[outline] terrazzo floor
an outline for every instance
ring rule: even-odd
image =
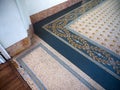
[[[103,90],[105,89],[101,86],[86,74],[80,69],[78,68],[67,59],[50,46],[45,42],[41,39],[35,35],[34,34],[33,40],[33,44],[30,48],[14,58],[14,60],[18,65],[18,70],[23,77],[27,82],[33,90],[90,90]],[[102,4],[103,5],[99,8],[94,8],[94,10],[86,13],[80,17],[75,20],[66,27],[69,28],[74,32],[74,31],[81,35],[85,36],[91,40],[96,42],[102,46],[108,49],[109,49],[116,54],[120,55],[120,11],[119,13],[120,5],[119,7],[120,1],[118,0],[106,0],[106,2]],[[105,10],[104,7],[108,7]]]
[[[120,55],[120,1],[118,0],[106,0],[105,2],[99,5],[99,8],[97,7],[94,8],[84,14],[75,20],[73,21],[68,25],[66,26],[70,29],[86,37],[90,40],[95,42],[104,47],[119,55]]]
[[[35,35],[34,36],[34,40],[33,38],[34,45],[32,46],[27,50],[21,54],[14,58],[14,60],[18,65],[19,66],[18,70],[23,77],[28,83],[33,90],[39,90],[41,86],[42,90],[78,90],[90,90],[88,89],[96,90],[94,89],[100,90],[104,90],[104,88],[102,87],[93,80],[87,75],[79,69],[68,60],[51,47],[50,46]],[[29,76],[29,71],[25,69],[23,64],[25,64],[35,75],[42,84],[43,85],[39,86],[34,81],[33,77],[32,79],[30,74]],[[52,52],[52,54],[49,53]],[[19,57],[19,61],[18,59]],[[48,52],[49,51],[51,52]],[[55,58],[56,57],[58,58]]]

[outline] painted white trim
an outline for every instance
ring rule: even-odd
[[[6,62],[4,58],[0,55],[0,64],[1,64]]]
[[[11,58],[10,56],[1,44],[0,45],[0,51],[2,54],[7,60]],[[2,59],[1,58],[1,60],[2,60]]]

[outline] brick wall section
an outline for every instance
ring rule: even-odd
[[[64,9],[66,9],[66,8],[71,6],[83,0],[69,0],[67,1],[55,6],[48,9],[35,14],[31,16],[30,15],[31,21],[33,24],[43,19],[47,18],[47,17],[52,15]]]

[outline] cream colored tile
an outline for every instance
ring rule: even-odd
[[[119,31],[120,27],[120,13],[118,9],[120,8],[120,2],[117,1],[119,0],[109,0],[107,1],[99,6],[100,7],[93,9],[95,10],[92,10],[88,13],[84,15],[79,18],[80,19],[72,22],[74,23],[70,24],[70,28],[76,32],[77,32],[87,37],[88,38],[89,38],[93,41],[109,49],[115,53],[119,55],[120,55],[120,52],[116,52],[117,49],[119,49],[120,41],[120,34],[119,36],[120,30]],[[114,44],[112,47],[109,45]],[[107,41],[104,40],[106,37]],[[118,38],[115,38],[116,37]],[[97,39],[98,38],[100,39]]]
[[[81,90],[88,90],[88,88],[74,76],[67,70],[61,65],[43,49],[40,47],[36,49],[22,59],[25,63],[25,64],[29,66],[29,67],[34,73],[43,83],[48,90],[80,90],[81,87]]]

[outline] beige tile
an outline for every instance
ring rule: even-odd
[[[120,3],[119,1],[118,3],[118,0],[110,0],[100,5],[99,6],[98,8],[96,7],[92,10],[86,13],[77,20],[73,21],[74,22],[69,25],[70,29],[74,30],[74,31],[79,33],[93,41],[109,49],[115,53],[119,55],[120,55],[120,48],[119,50],[120,42],[120,34],[119,36],[120,30],[119,31],[120,27],[120,12],[116,9],[120,8],[120,6],[117,5]]]
[[[41,80],[48,90],[79,90],[81,88],[83,90],[88,90],[88,88],[74,76],[67,70],[61,65],[52,57],[43,49],[40,47],[38,48],[33,51],[28,55],[22,59],[25,63],[26,64],[28,65],[38,78]]]
[[[61,89],[61,88],[65,90],[69,88],[71,90],[72,89],[78,90],[76,89],[81,88],[81,90],[84,90],[89,89],[81,82],[67,70],[62,66],[52,57],[44,50],[40,47],[31,52],[22,59],[31,69],[36,75],[43,82],[45,86],[51,90],[51,88],[54,89],[58,88]],[[57,56],[63,61],[70,67],[75,71],[83,78],[94,87],[98,90],[105,90],[102,87],[93,80],[87,75],[79,69],[68,60],[60,54],[46,43],[38,37],[35,35],[34,34],[33,42],[34,42],[33,46],[32,46],[27,50],[16,57],[20,57],[22,55],[26,54],[26,51],[28,51],[33,48],[40,43],[42,44],[46,47],[53,53]],[[38,89],[37,88],[36,84],[34,83],[27,73],[22,67],[22,70],[19,66],[19,68],[18,68],[21,73],[21,74],[31,87],[34,90]],[[17,64],[20,66],[19,63]],[[66,84],[67,82],[67,86]],[[63,87],[64,86],[66,87]]]

